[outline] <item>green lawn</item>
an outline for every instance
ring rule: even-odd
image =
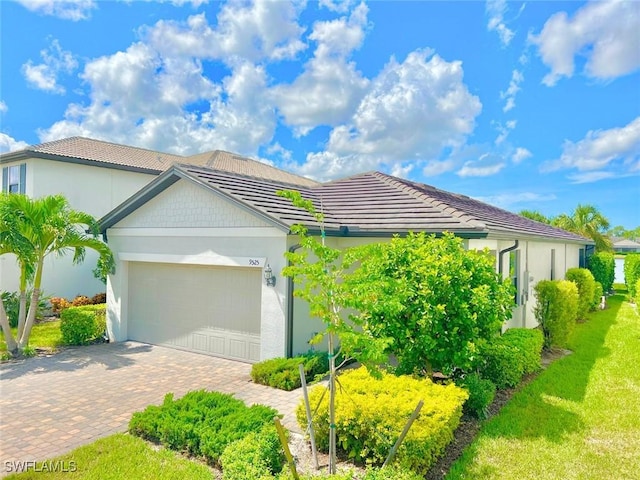
[[[571,338],[569,348],[575,352],[555,362],[532,382],[516,394],[500,413],[485,424],[477,437],[451,469],[446,479],[573,479],[640,478],[640,317],[636,309],[626,302],[621,294],[609,298],[607,310],[591,314],[587,323],[579,324]]]
[[[6,479],[69,480],[75,479],[92,480],[119,480],[124,479],[155,480],[212,479],[212,472],[206,465],[189,460],[172,451],[162,448],[158,450],[154,449],[145,441],[137,437],[124,434],[116,434],[79,448],[67,454],[37,465],[35,470],[7,476]]]
[[[62,342],[60,327],[60,321],[56,320],[35,324],[32,329],[29,341],[29,345],[34,348],[56,348],[60,346]],[[4,335],[0,333],[0,352],[6,352],[6,343],[4,339]],[[12,331],[15,339],[17,329],[13,328]]]

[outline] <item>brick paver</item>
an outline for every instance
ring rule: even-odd
[[[7,462],[43,460],[65,453],[77,447],[113,433],[126,431],[131,414],[151,404],[161,404],[165,393],[172,392],[177,398],[192,390],[204,389],[230,393],[250,404],[260,403],[275,407],[284,417],[283,423],[290,429],[299,431],[295,421],[294,409],[301,397],[300,391],[286,392],[255,384],[250,379],[250,365],[243,363],[156,346],[132,342],[72,348],[51,356],[32,358],[0,365],[0,473],[6,470]]]

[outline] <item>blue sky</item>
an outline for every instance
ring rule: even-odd
[[[379,170],[480,199],[510,210],[535,209],[549,216],[569,212],[579,203],[593,203],[616,225],[634,228],[640,224],[640,1],[581,2],[425,2],[358,1],[276,2],[182,0],[164,1],[22,0],[0,2],[1,29],[0,152],[76,135],[182,154],[222,149],[247,155],[322,181],[371,170]]]

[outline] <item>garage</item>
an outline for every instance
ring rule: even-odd
[[[129,262],[128,273],[128,337],[133,340],[248,362],[260,361],[261,290],[261,270],[254,268],[143,262]]]

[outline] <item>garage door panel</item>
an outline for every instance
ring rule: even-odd
[[[258,361],[260,353],[260,317],[261,271],[256,269],[131,262],[129,268],[129,304],[128,337],[134,340],[247,361]]]

